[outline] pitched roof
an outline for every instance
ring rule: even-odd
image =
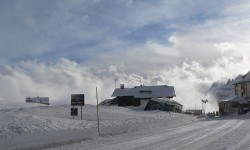
[[[245,76],[243,80],[246,81],[250,81],[250,70]]]
[[[160,85],[156,86],[137,86],[133,88],[123,88],[125,89],[117,88],[115,89],[112,95],[112,97],[123,96],[133,96],[135,98],[171,98],[176,96],[175,93],[174,87],[172,86],[163,85]]]
[[[244,75],[240,75],[236,77],[233,84],[236,84],[244,82],[250,82],[250,70],[248,73]]]

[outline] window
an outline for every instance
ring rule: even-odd
[[[238,108],[238,103],[234,102],[232,105],[233,108]]]
[[[239,86],[235,85],[235,95],[238,95],[238,87]]]
[[[153,92],[149,90],[144,90],[146,91],[140,91],[141,94],[151,94]]]
[[[247,84],[243,83],[242,82],[242,86],[243,94],[246,94],[246,86],[245,85]]]
[[[247,87],[247,82],[245,85],[246,94],[248,97],[248,91],[247,93],[248,88]]]

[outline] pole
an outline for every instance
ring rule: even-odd
[[[189,119],[191,122],[191,116],[190,107],[189,110]]]
[[[99,114],[98,101],[98,97],[97,86],[96,88],[96,92],[97,106],[97,118],[98,132],[99,136],[100,135],[100,131],[99,118]]]
[[[73,120],[74,118],[74,104],[73,106]]]
[[[82,104],[81,106],[81,121],[82,119]]]
[[[206,113],[204,111],[204,103],[203,105],[204,101],[205,100],[201,99],[202,109],[202,113]]]

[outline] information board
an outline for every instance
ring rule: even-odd
[[[84,94],[71,94],[71,105],[76,106],[84,106]]]

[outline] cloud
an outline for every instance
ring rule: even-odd
[[[232,14],[229,10],[236,9],[242,9],[243,5],[239,1],[237,7],[229,2],[212,2],[208,3],[205,1],[186,2],[182,1],[158,1],[153,3],[144,1],[74,1],[54,1],[49,3],[46,1],[33,2],[28,0],[23,2],[15,2],[3,1],[1,5],[0,14],[1,19],[0,28],[1,32],[0,39],[0,46],[1,58],[8,60],[17,60],[37,58],[38,57],[45,60],[64,57],[72,59],[83,60],[88,59],[89,55],[93,55],[110,51],[115,50],[116,47],[112,48],[104,46],[106,42],[112,43],[112,40],[119,41],[119,51],[123,51],[122,47],[136,46],[138,43],[148,45],[148,42],[158,43],[161,44],[166,40],[164,44],[168,44],[167,38],[177,36],[176,38],[182,38],[187,39],[187,42],[194,40],[193,42],[200,42],[196,39],[187,35],[200,34],[203,30],[202,39],[214,32],[209,31],[212,26],[215,27],[219,24],[212,17],[220,16],[220,14]],[[209,46],[201,42],[201,47],[200,45],[189,43],[197,47],[179,47],[180,49],[185,48],[187,52],[183,54],[192,53],[191,49],[197,49]],[[148,26],[147,31],[152,31],[151,34],[143,34],[143,29]],[[141,41],[136,35],[141,34],[146,41]],[[171,47],[163,53],[174,51]],[[136,37],[133,41],[129,40],[132,35]],[[221,7],[228,9],[225,12],[221,11]],[[209,21],[215,21],[214,24],[209,25]],[[183,46],[188,46],[184,40]],[[150,28],[152,27],[161,27],[159,28]],[[230,23],[230,19],[226,23]],[[220,23],[225,24],[225,22]]]
[[[52,103],[68,103],[70,93],[86,93],[87,103],[94,104],[96,85],[100,90],[100,94],[103,99],[110,97],[115,86],[115,78],[118,83],[124,83],[128,86],[133,86],[139,82],[133,77],[137,76],[141,77],[146,85],[166,84],[175,86],[178,100],[187,107],[193,107],[194,103],[200,104],[200,98],[212,82],[219,80],[225,80],[241,73],[243,74],[248,71],[250,52],[249,23],[249,1],[236,2],[232,0],[216,2],[200,1],[169,1],[161,0],[156,2],[144,1],[113,1],[109,0],[105,1],[100,0],[90,1],[39,1],[35,2],[27,0],[22,2],[0,1],[0,32],[0,81],[2,88],[0,94],[4,99],[13,101],[23,99],[27,96],[50,96]]]
[[[95,104],[95,87],[98,87],[100,101],[110,98],[115,86],[115,82],[125,84],[125,87],[134,87],[142,84],[147,85],[159,85],[166,84],[175,87],[177,97],[174,99],[183,104],[185,109],[197,107],[197,108],[201,107],[200,99],[206,98],[206,91],[211,86],[214,81],[226,81],[235,77],[240,73],[244,74],[249,70],[248,65],[250,62],[249,56],[238,60],[232,58],[225,58],[215,61],[211,66],[207,67],[197,62],[187,60],[182,64],[169,69],[165,68],[152,70],[145,76],[141,76],[136,74],[127,74],[126,67],[118,66],[109,66],[106,68],[94,68],[77,63],[64,58],[59,59],[56,63],[41,62],[36,60],[30,61],[24,61],[20,63],[20,65],[13,67],[9,66],[5,66],[5,72],[0,74],[0,82],[1,86],[0,95],[2,100],[21,103],[24,102],[27,96],[49,96],[51,104],[61,104],[70,103],[70,94],[77,93],[85,93],[86,104]],[[210,111],[214,108],[212,100],[210,104]]]
[[[224,53],[233,49],[234,49],[234,45],[226,42],[225,43],[221,43],[215,44],[215,46],[219,51],[220,49],[221,53]]]

